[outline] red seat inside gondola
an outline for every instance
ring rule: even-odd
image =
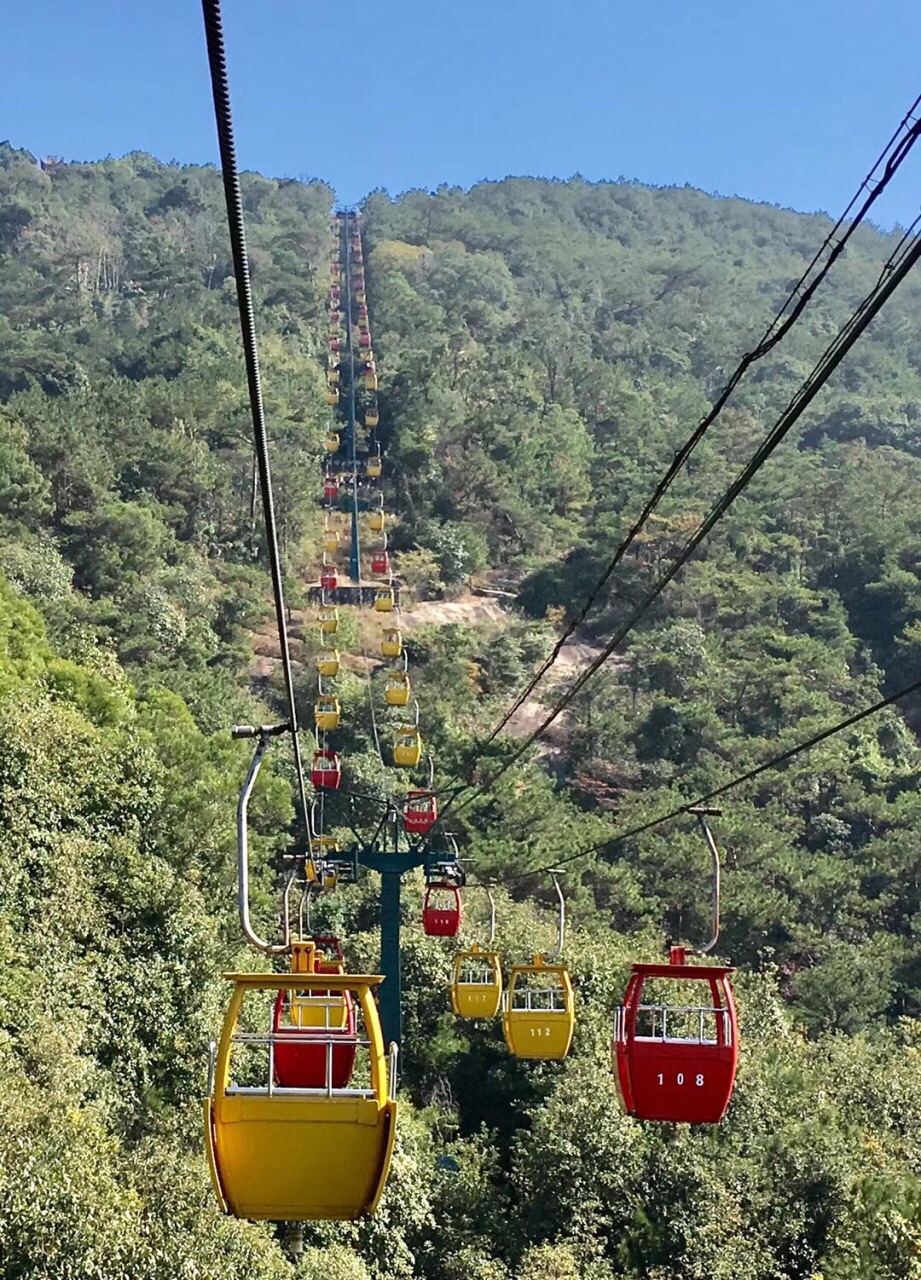
[[[669,964],[634,964],[622,1006],[618,1009],[614,1041],[616,1076],[626,1112],[644,1120],[693,1123],[718,1123],[726,1112],[734,1085],[738,1061],[738,1031],[736,1010],[729,976],[734,970],[722,966],[685,964],[683,948],[674,948]]]
[[[312,991],[308,993],[278,991],[273,1016],[273,1032],[286,1038],[274,1046],[274,1079],[277,1086],[289,1088],[341,1089],[348,1087],[354,1067],[357,1045],[355,1009],[350,992]],[[338,962],[317,960],[315,972],[342,972]]]
[[[437,798],[433,793],[426,791],[408,791],[404,807],[404,826],[408,834],[425,834],[429,832],[436,822],[438,815]]]
[[[452,937],[456,935],[460,926],[462,915],[462,907],[460,891],[457,886],[437,883],[427,887],[424,901],[422,918],[424,931],[427,936]]]

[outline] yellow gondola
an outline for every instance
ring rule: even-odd
[[[492,950],[482,948],[475,942],[469,950],[459,952],[454,959],[451,989],[452,1010],[458,1017],[471,1018],[493,1018],[498,1012],[501,1004],[503,985],[501,965],[498,953]]]
[[[416,726],[401,726],[397,731],[394,738],[393,753],[394,764],[399,767],[416,767],[421,761],[423,750],[423,743],[421,735]]]
[[[322,606],[319,611],[317,620],[321,634],[326,635],[330,635],[334,634],[338,631],[339,623],[339,609],[335,606]]]
[[[328,835],[312,836],[309,843],[311,858],[320,863],[329,858],[340,853],[340,846],[338,841]]]
[[[325,400],[328,405],[334,406],[338,403],[339,397],[339,392],[337,388],[328,384],[325,393]]]
[[[323,731],[332,731],[339,727],[341,716],[341,706],[338,698],[331,696],[322,695],[316,699],[314,706],[314,718],[317,729]]]
[[[378,455],[374,455],[369,457],[366,463],[366,475],[370,478],[379,478],[382,473],[382,458]]]
[[[381,587],[376,590],[374,601],[374,610],[380,612],[393,612],[395,605],[395,595],[393,587]]]
[[[213,1065],[209,1096],[204,1101],[205,1137],[212,1183],[223,1210],[237,1217],[271,1221],[354,1219],[376,1209],[386,1182],[393,1150],[397,1106],[391,1092],[394,1061],[387,1062],[379,1018],[372,991],[383,979],[377,975],[295,974],[230,974],[226,975],[235,984]],[[265,1031],[264,1035],[241,1027],[245,996],[259,1001],[259,992],[272,999],[282,990],[318,998],[350,995],[359,1009],[368,1043],[368,1087],[287,1088],[275,1085],[271,1067],[276,1046],[293,1039],[290,1033]],[[269,1069],[259,1068],[259,1083],[248,1082],[256,1077],[253,1053],[269,1054]],[[262,996],[266,1014],[271,1004]]]
[[[337,649],[329,648],[320,651],[317,656],[316,663],[319,674],[324,676],[333,678],[338,675],[340,663],[340,654]]]
[[[402,653],[402,632],[396,628],[391,628],[384,631],[381,643],[381,651],[384,657],[400,657]]]
[[[365,425],[370,428],[376,427],[379,423],[379,414],[376,407],[372,408],[370,407],[366,409],[364,417]]]
[[[565,1058],[570,1048],[575,1022],[574,995],[568,967],[561,963],[547,963],[537,954],[530,965],[516,965],[511,968],[508,987],[503,999],[503,1032],[509,1051],[517,1057],[550,1060]]]
[[[322,544],[324,552],[329,553],[334,553],[339,550],[341,539],[338,531],[331,529],[324,530]]]
[[[338,451],[340,447],[340,438],[338,433],[332,432],[326,436],[324,444],[325,450],[329,453],[334,453]]]
[[[404,672],[396,672],[389,674],[385,691],[385,699],[387,704],[393,706],[405,706],[409,703],[411,691],[410,677]]]
[[[379,388],[378,380],[378,376],[376,372],[370,372],[366,370],[364,374],[364,385],[366,390],[372,392],[377,392]]]
[[[370,511],[369,518],[369,527],[372,532],[380,532],[384,530],[386,522],[386,513],[382,510]]]

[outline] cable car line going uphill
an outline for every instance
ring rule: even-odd
[[[419,723],[427,681],[411,668],[402,615],[398,514],[386,508],[392,468],[381,443],[380,375],[372,341],[361,217],[353,210],[334,210],[330,222],[325,388],[317,444],[317,576],[309,595],[317,603],[312,758],[302,759],[239,175],[237,171],[220,0],[202,0],[266,541],[287,712],[284,723],[234,727],[233,737],[254,745],[237,806],[237,890],[240,925],[246,941],[283,972],[228,973],[232,989],[219,1040],[212,1046],[203,1121],[212,1186],[223,1210],[238,1217],[274,1221],[350,1220],[375,1211],[384,1195],[396,1139],[398,1067],[402,1059],[401,882],[410,873],[422,884],[421,933],[452,945],[445,996],[458,1019],[494,1020],[496,1040],[521,1061],[560,1062],[570,1053],[576,1024],[576,991],[564,953],[567,919],[561,867],[689,814],[696,818],[711,858],[712,928],[703,944],[672,943],[666,963],[635,963],[613,1026],[612,1077],[627,1114],[645,1121],[715,1125],[724,1117],[732,1095],[740,1052],[730,966],[708,961],[720,935],[720,856],[707,819],[720,813],[711,802],[919,689],[920,680],[690,802],[510,880],[549,875],[559,907],[556,949],[542,952],[529,936],[525,960],[504,967],[496,940],[496,900],[492,884],[481,884],[490,905],[488,938],[464,921],[466,874],[446,817],[487,794],[568,706],[637,625],[769,458],[921,256],[915,223],[903,236],[876,284],[837,335],[735,479],[602,649],[533,729],[484,777],[438,792],[435,760]],[[479,761],[553,665],[567,640],[586,619],[630,547],[750,368],[787,336],[917,141],[919,97],[758,342],[741,360],[711,408],[676,454],[603,573],[538,670],[466,763]],[[296,827],[281,883],[277,934],[265,937],[251,910],[248,808],[262,765],[275,737],[291,735],[298,806]],[[360,870],[379,875],[380,972],[350,973],[341,939],[315,930],[312,918],[317,899],[358,878]],[[361,663],[376,761],[374,783],[360,790],[361,765],[350,761],[342,738],[357,704],[344,677]]]

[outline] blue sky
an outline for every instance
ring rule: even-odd
[[[351,204],[375,186],[397,191],[525,173],[564,177],[579,172],[589,179],[628,177],[658,184],[682,183],[806,210],[840,211],[920,89],[921,6],[898,0],[572,0],[368,0],[349,6],[314,0],[225,0],[224,13],[240,163],[275,176],[322,176]],[[0,58],[0,136],[37,154],[89,160],[144,149],[165,160],[209,162],[217,155],[198,0],[9,0],[3,12]],[[884,223],[911,221],[921,202],[921,157],[907,165],[879,217]]]

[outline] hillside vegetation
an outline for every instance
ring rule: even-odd
[[[248,754],[226,732],[233,720],[271,717],[281,704],[270,662],[253,681],[253,647],[267,627],[267,585],[220,180],[215,170],[164,165],[145,155],[42,170],[27,153],[0,145],[0,1271],[4,1279],[199,1280],[906,1280],[921,1276],[921,874],[918,705],[902,704],[733,793],[716,828],[725,853],[723,953],[737,963],[743,1054],[729,1118],[715,1132],[642,1126],[619,1113],[608,1062],[611,1017],[633,959],[658,956],[664,937],[702,938],[708,910],[707,853],[692,826],[678,822],[570,866],[566,881],[580,1026],[565,1064],[530,1065],[508,1058],[497,1025],[455,1023],[447,999],[450,947],[421,935],[419,884],[406,897],[405,1107],[390,1186],[378,1217],[357,1225],[307,1226],[303,1257],[289,1258],[282,1229],[221,1218],[211,1200],[199,1129],[207,1043],[220,1024],[227,970],[250,964],[234,916],[234,809]],[[469,771],[470,754],[552,642],[555,621],[578,606],[659,475],[826,234],[830,221],[681,189],[513,179],[471,189],[367,197],[363,214],[397,568],[421,595],[450,594],[490,570],[521,588],[504,627],[430,626],[412,631],[412,663],[440,781]],[[530,758],[454,821],[474,878],[499,880],[499,948],[511,960],[553,945],[552,888],[525,874],[706,791],[921,674],[919,285],[911,280],[609,670],[580,694],[552,771]],[[315,572],[324,385],[328,187],[243,177],[282,540],[291,603],[302,606]],[[863,229],[807,319],[741,389],[590,618],[589,638],[608,635],[741,465],[828,340],[876,278],[893,239]],[[267,928],[294,814],[288,762],[278,749],[252,803],[259,915]],[[325,899],[317,920],[338,929],[356,968],[376,966],[376,880]],[[348,766],[373,798],[377,780],[362,676],[344,679]],[[310,696],[312,637],[306,627],[296,646],[303,697]],[[483,936],[486,903],[471,889],[465,939]]]

